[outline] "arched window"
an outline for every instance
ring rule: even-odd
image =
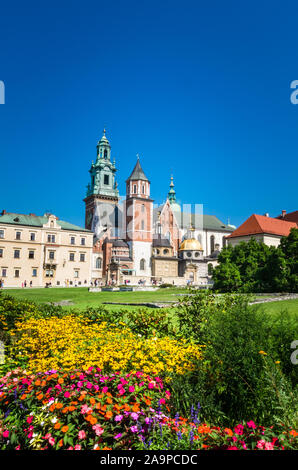
[[[145,185],[142,185],[142,194],[145,194]]]
[[[135,185],[133,185],[133,193],[136,194],[137,192],[137,186]]]
[[[145,259],[141,259],[140,262],[140,270],[143,270],[141,271],[145,270]]]
[[[104,157],[106,160],[107,156],[107,149],[105,149],[104,152]]]
[[[210,238],[210,245],[211,255],[214,251],[215,247],[215,238],[213,234]]]
[[[101,269],[102,265],[102,261],[100,257],[99,256],[96,260],[96,269]]]
[[[141,222],[141,230],[144,230],[145,228],[145,224],[143,219]]]
[[[141,207],[141,212],[144,213],[145,211],[145,206],[143,203]]]

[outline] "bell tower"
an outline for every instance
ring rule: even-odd
[[[151,276],[151,257],[152,235],[153,201],[150,197],[150,182],[147,178],[140,164],[139,155],[137,162],[130,176],[126,181],[126,240],[130,247],[131,255],[133,260],[135,275],[147,277]]]
[[[117,183],[115,178],[116,172],[115,160],[111,161],[111,147],[106,135],[106,130],[104,129],[102,137],[97,144],[96,151],[96,162],[92,162],[91,167],[89,171],[90,175],[90,182],[87,187],[87,192],[84,200],[85,204],[85,227],[94,232],[97,238],[101,238],[105,233],[109,233],[109,236],[117,236],[119,222],[118,221],[118,209],[119,193],[117,187]]]

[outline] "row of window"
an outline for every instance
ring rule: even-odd
[[[21,255],[21,250],[19,249],[14,249],[14,259],[20,259]],[[28,259],[35,259],[35,250],[29,250],[28,253]],[[55,251],[49,251],[48,254],[48,259],[53,260],[55,259]],[[79,256],[79,261],[84,262],[86,258],[85,257],[85,253],[80,253]],[[69,253],[69,261],[75,261],[75,253]],[[4,249],[0,247],[0,258],[3,258],[4,253]]]
[[[56,243],[56,235],[51,234],[47,234],[47,242],[50,243]],[[20,231],[16,231],[15,234],[15,240],[21,240],[22,238],[22,232]],[[29,236],[30,241],[35,241],[36,239],[36,233],[34,232],[30,232],[30,238]],[[5,237],[5,232],[2,228],[0,231],[0,239],[4,239]],[[70,239],[70,244],[74,245],[76,244],[75,240],[77,239],[73,236],[71,236]],[[85,246],[86,242],[86,239],[82,237],[80,240],[80,245]]]
[[[45,272],[45,277],[49,277],[50,278],[54,277],[54,270],[50,269],[46,269]],[[8,275],[8,269],[6,268],[2,268],[1,271],[1,276],[2,278],[6,278]],[[16,268],[15,270],[14,268],[14,277],[16,278],[20,278],[20,272],[21,270]],[[37,277],[38,273],[38,269],[36,268],[32,268],[32,277]],[[79,277],[79,270],[75,270],[74,273],[74,278],[78,279]]]
[[[2,268],[1,271],[1,277],[6,278],[8,274],[8,272],[7,268]],[[14,269],[14,276],[15,278],[19,278],[20,276],[20,269]],[[32,268],[32,277],[37,277],[38,273],[38,272],[37,268]]]

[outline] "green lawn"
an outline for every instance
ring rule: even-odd
[[[68,288],[10,289],[4,290],[8,295],[12,295],[18,299],[26,299],[37,303],[50,302],[59,302],[63,300],[68,300],[75,304],[65,308],[69,309],[74,308],[82,310],[89,306],[95,307],[106,302],[116,302],[121,305],[105,305],[108,309],[116,312],[120,309],[135,309],[139,307],[125,305],[125,303],[165,303],[169,302],[169,308],[173,307],[171,302],[176,301],[181,298],[181,294],[186,294],[188,289],[178,288],[162,288],[155,291],[125,292],[102,292],[94,293],[88,292],[88,289],[84,287],[79,287],[75,288]],[[291,300],[279,301],[259,304],[259,308],[270,315],[286,309],[291,313],[298,314],[298,299]]]
[[[133,303],[142,303],[151,302],[164,303],[169,302],[169,307],[171,306],[171,302],[179,300],[179,294],[187,293],[187,289],[171,288],[162,288],[156,291],[124,292],[100,292],[94,293],[88,292],[88,288],[81,287],[75,288],[42,288],[36,289],[32,288],[22,289],[7,289],[4,292],[21,300],[26,299],[37,303],[50,302],[59,302],[63,300],[69,300],[75,304],[66,308],[73,308],[84,309],[89,306],[96,307],[104,302]],[[112,310],[119,310],[119,308],[137,308],[134,306],[128,306],[106,305],[106,307]]]
[[[298,314],[298,299],[291,299],[293,300],[288,300],[271,302],[267,302],[263,304],[259,304],[259,308],[264,310],[267,313],[273,315],[281,311],[286,310],[290,313],[293,314]]]

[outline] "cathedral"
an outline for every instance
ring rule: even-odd
[[[165,203],[156,206],[150,192],[150,182],[143,170],[138,156],[134,167],[126,182],[126,197],[120,198],[116,177],[116,163],[111,154],[111,146],[104,129],[103,135],[97,145],[97,160],[91,164],[90,177],[85,199],[85,228],[91,230],[94,234],[92,280],[102,284],[147,284],[145,285],[168,283],[175,285],[205,285],[210,283],[212,267],[217,264],[217,258],[221,249],[226,243],[226,237],[234,231],[235,227],[220,221],[216,216],[203,214],[202,205],[196,205],[194,212],[190,204],[182,206],[177,202],[173,176],[171,176],[170,186]]]

